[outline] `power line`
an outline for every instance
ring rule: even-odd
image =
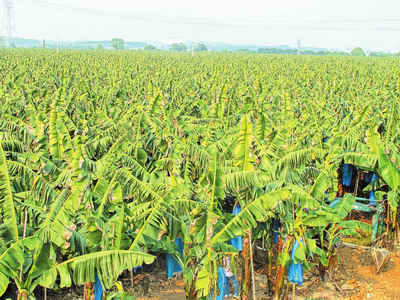
[[[296,18],[300,21],[305,22],[318,22],[322,23],[331,22],[354,23],[370,23],[395,22],[400,22],[400,18],[378,18],[352,19],[340,17],[336,16],[337,17],[315,18],[311,19],[307,18],[300,19],[302,18],[291,16],[286,17],[278,16],[259,16],[257,17],[253,16],[249,16],[245,22],[249,22],[248,19],[265,21],[265,19],[275,22],[284,22],[293,21],[294,18]],[[83,12],[112,16],[125,17],[132,18],[132,14],[123,14],[116,12],[106,11],[92,8],[82,7],[71,5],[66,4],[58,1],[40,0],[24,0],[37,4],[37,3],[60,8],[66,8]],[[135,18],[139,17],[142,20],[154,22],[154,16],[153,19],[149,20],[140,15],[135,15]],[[190,20],[194,20],[191,17]],[[158,18],[162,16],[157,16]]]
[[[213,28],[226,28],[242,30],[251,27],[257,27],[264,30],[274,30],[278,29],[282,30],[309,31],[394,31],[400,31],[400,23],[400,18],[387,18],[370,20],[364,19],[352,19],[337,18],[336,20],[332,18],[322,19],[300,19],[294,24],[288,24],[288,22],[293,23],[293,18],[277,18],[271,17],[267,20],[263,19],[254,20],[224,22],[206,20],[192,18],[188,19],[183,17],[172,19],[165,18],[161,16],[153,16],[149,17],[106,11],[89,8],[78,7],[58,2],[45,0],[24,0],[50,8],[68,9],[84,13],[100,16],[117,17],[121,19],[125,19],[131,22],[135,22],[157,24],[196,26],[201,26]],[[399,24],[386,24],[382,27],[382,23],[391,23],[399,23]],[[328,23],[341,23],[339,25]],[[367,23],[370,27],[366,27]],[[361,27],[356,25],[362,25]]]

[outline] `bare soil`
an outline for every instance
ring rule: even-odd
[[[400,252],[391,253],[389,260],[377,275],[375,264],[369,251],[344,247],[337,250],[338,262],[330,273],[326,282],[322,282],[316,271],[306,272],[303,286],[296,286],[295,300],[365,300],[400,300]],[[151,272],[135,275],[133,288],[129,273],[125,274],[121,280],[126,290],[136,296],[138,300],[185,300],[183,278],[179,276],[166,281],[166,272],[158,268]],[[82,288],[73,288],[56,291],[48,291],[47,299],[56,300],[82,300]],[[272,298],[266,294],[266,275],[256,274],[256,300],[268,300]],[[39,290],[36,295],[38,299],[43,299],[43,291]],[[292,286],[286,299],[291,300]],[[12,300],[14,295],[8,295]]]
[[[391,300],[400,299],[400,287],[399,283],[400,275],[400,255],[397,253],[392,253],[390,259],[382,268],[378,274],[376,274],[376,267],[373,259],[369,251],[357,249],[345,248],[338,249],[339,260],[335,268],[331,273],[327,282],[321,282],[317,276],[310,276],[310,274],[306,274],[307,280],[302,287],[297,287],[296,299],[325,299],[362,300],[366,299],[373,300]]]
[[[390,259],[377,275],[374,261],[369,251],[359,249],[343,248],[338,249],[338,262],[332,272],[330,273],[326,282],[322,282],[315,272],[309,272],[305,274],[305,280],[303,286],[296,286],[295,300],[334,300],[338,299],[343,300],[400,300],[400,253],[392,253]],[[159,289],[155,285],[149,295],[137,298],[141,300],[183,300],[185,299],[182,279],[176,279],[169,282],[169,286]],[[256,300],[268,300],[272,298],[265,294],[266,284],[266,275],[256,275]],[[290,287],[288,299],[291,299],[292,291]]]

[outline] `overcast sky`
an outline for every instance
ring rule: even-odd
[[[348,49],[358,46],[368,49],[400,51],[400,0],[244,0],[240,1],[230,0],[202,0],[198,1],[184,0],[23,0],[16,0],[16,26],[17,36],[26,37],[65,40],[107,40],[118,36],[130,41],[192,41],[225,42],[238,44],[277,45],[285,44],[295,46],[298,39],[305,46]]]

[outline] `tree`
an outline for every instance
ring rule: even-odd
[[[125,46],[124,41],[123,39],[119,38],[113,38],[112,41],[112,47],[117,50],[123,50]]]
[[[157,48],[155,46],[151,45],[146,45],[144,48],[144,50],[148,51],[157,50]]]
[[[255,52],[249,49],[243,48],[244,49],[240,49],[236,50],[238,52],[249,53],[253,53]]]
[[[0,37],[0,48],[6,48],[8,46],[7,39],[4,37]]]
[[[170,50],[173,51],[179,51],[177,52],[187,51],[187,46],[183,43],[173,43],[171,46]]]
[[[194,50],[197,52],[208,51],[208,50],[205,44],[201,43],[199,43]]]
[[[359,47],[356,47],[358,48],[354,48],[351,52],[351,55],[354,56],[366,56],[366,55],[363,49]]]

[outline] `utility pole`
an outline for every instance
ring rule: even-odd
[[[15,9],[14,0],[0,0],[0,15],[1,19],[0,30],[0,37],[3,41],[4,46],[8,47],[15,44],[14,38],[15,36]]]
[[[297,40],[297,54],[300,55],[301,55],[301,40]]]

